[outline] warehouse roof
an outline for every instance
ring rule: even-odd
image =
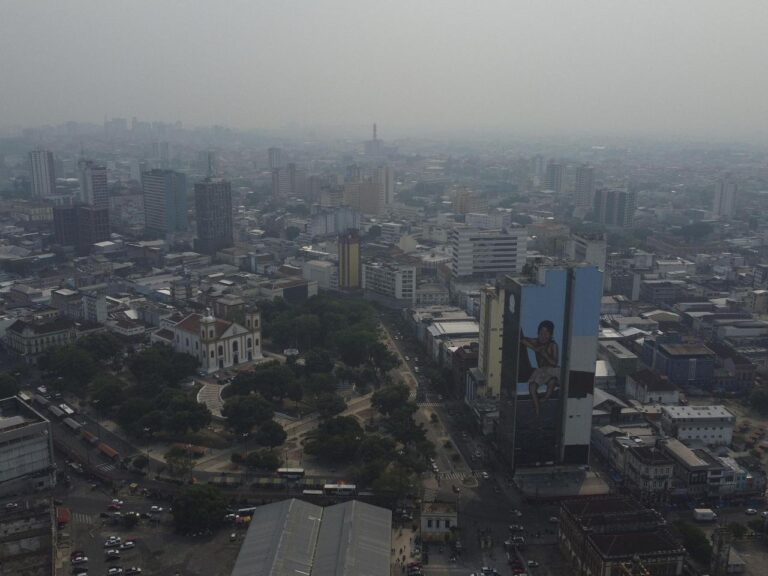
[[[231,576],[295,576],[299,574],[311,576],[388,576],[390,572],[391,511],[354,500],[324,508],[294,498],[256,508]]]

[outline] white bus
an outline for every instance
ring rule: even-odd
[[[352,484],[326,484],[323,489],[324,495],[353,496],[356,492],[356,485]]]

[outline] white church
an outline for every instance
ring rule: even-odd
[[[189,354],[199,359],[202,371],[210,373],[246,362],[262,358],[261,346],[260,313],[256,310],[245,312],[245,325],[214,317],[209,308],[204,315],[193,313],[188,315],[168,328],[160,330],[153,335],[152,340],[165,343],[173,347],[175,351]]]

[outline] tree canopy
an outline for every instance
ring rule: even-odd
[[[250,394],[245,396],[235,396],[231,397],[226,400],[222,411],[222,415],[227,418],[227,423],[237,434],[246,434],[251,432],[255,426],[261,425],[271,420],[274,414],[273,405],[259,394]]]
[[[176,529],[181,533],[185,534],[214,529],[222,524],[225,516],[227,503],[225,497],[217,487],[206,484],[199,484],[186,487],[179,492],[173,503],[173,516]]]

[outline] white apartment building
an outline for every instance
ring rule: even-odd
[[[496,212],[492,213],[466,213],[464,222],[467,226],[475,228],[490,229],[501,229],[511,225],[511,214],[508,212]]]
[[[416,266],[376,262],[368,262],[363,265],[362,286],[365,291],[396,300],[404,300],[415,304],[416,294]]]
[[[604,271],[606,268],[607,254],[607,246],[604,234],[592,234],[590,235],[573,233],[568,241],[568,258],[576,262],[584,262],[595,266]]]
[[[55,167],[53,153],[47,150],[38,149],[30,152],[32,195],[37,198],[47,198],[54,195],[56,191],[55,178]]]
[[[706,444],[717,445],[730,445],[732,440],[735,416],[722,405],[713,405],[711,406],[661,406],[661,423],[665,432],[683,442],[692,441],[700,441]]]
[[[449,237],[452,250],[452,274],[454,278],[477,275],[486,276],[494,276],[507,273],[519,274],[522,270],[526,260],[526,247],[527,231],[522,227],[499,229],[482,229],[464,226],[454,228],[451,232]]]

